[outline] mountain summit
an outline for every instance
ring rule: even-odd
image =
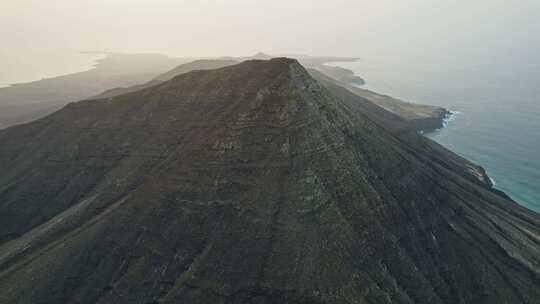
[[[476,181],[459,168],[449,165],[454,161],[416,134],[399,135],[371,114],[339,97],[311,77],[298,62],[284,57],[266,61],[254,60],[218,69],[186,73],[149,88],[111,98],[75,102],[40,120],[0,131],[0,303],[533,303],[540,298],[540,217]]]

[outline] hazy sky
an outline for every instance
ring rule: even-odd
[[[536,55],[540,50],[540,0],[404,0],[400,1],[376,0],[188,0],[0,0],[0,69],[11,61],[10,70],[26,56],[45,58],[67,51],[101,50],[131,52],[157,52],[180,56],[245,55],[261,51],[272,53],[304,53],[318,55],[349,55],[369,58],[382,57],[400,60],[485,60],[511,60],[528,55]]]

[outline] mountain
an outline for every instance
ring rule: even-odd
[[[205,59],[176,58],[158,54],[138,54],[106,53],[106,57],[98,62],[95,68],[87,71],[50,78],[28,83],[16,84],[6,88],[0,88],[0,129],[37,119],[58,110],[72,100],[108,98],[135,91],[155,85],[172,77],[194,70],[213,69],[234,64],[240,61],[259,59],[269,59],[274,57],[264,53],[260,53],[247,57],[228,57]],[[359,58],[347,57],[322,57],[294,54],[301,64],[312,70],[318,71],[354,93],[408,120],[410,125],[414,125],[417,131],[426,131],[441,128],[448,112],[443,108],[404,102],[393,98],[358,88],[357,86],[364,84],[364,80],[350,70],[337,67],[328,66],[327,63],[355,61]]]
[[[246,58],[248,59],[261,60],[268,60],[273,58],[273,56],[267,54],[262,52],[258,52],[250,58]]]
[[[357,76],[350,70],[338,67],[329,66],[325,63],[336,61],[354,61],[358,58],[336,57],[313,57],[305,55],[297,55],[301,64],[306,66],[314,77],[326,86],[338,86],[350,91],[355,95],[360,96],[363,104],[365,102],[373,104],[378,108],[383,108],[385,115],[389,112],[395,114],[388,118],[405,124],[410,128],[420,132],[436,130],[443,127],[444,120],[450,113],[445,108],[406,102],[357,87],[366,83],[363,79]],[[93,99],[108,98],[136,91],[153,86],[179,75],[195,70],[205,70],[218,68],[236,64],[240,61],[253,60],[267,60],[273,57],[264,53],[258,53],[253,56],[240,58],[229,57],[225,59],[202,59],[180,65],[163,74],[156,77],[148,82],[128,87],[123,87],[111,89],[91,98]]]
[[[418,131],[432,128],[438,122],[434,121],[422,121],[423,118],[411,117],[395,111],[390,111],[373,101],[373,99],[369,99],[353,92],[348,85],[339,82],[315,69],[308,69],[309,74],[322,85],[336,98],[337,98],[352,111],[359,115],[365,116],[378,125],[395,136],[399,136],[402,141],[407,141],[409,146],[414,147],[418,153],[429,155],[432,160],[439,163],[455,172],[460,172],[462,177],[481,184],[488,187],[491,191],[507,197],[505,193],[499,192],[492,188],[492,182],[484,169],[476,164],[469,161],[453,153],[435,142],[420,136],[416,136]],[[425,106],[413,104],[409,109],[420,108],[425,107],[430,108],[430,106]],[[403,102],[396,100],[396,105]]]
[[[42,117],[55,111],[72,101],[91,97],[101,92],[118,87],[130,86],[143,83],[165,72],[174,67],[192,60],[181,58],[174,58],[158,54],[135,54],[107,53],[106,57],[98,61],[95,68],[86,71],[44,79],[27,83],[15,84],[5,88],[0,88],[0,129],[16,124],[27,122]]]
[[[94,52],[107,55],[106,57],[98,61],[95,67],[89,70],[25,83],[14,84],[8,87],[0,88],[0,129],[38,119],[59,109],[71,101],[90,98],[99,94],[99,97],[106,98],[141,89],[159,82],[159,77],[166,76],[168,72],[177,75],[195,69],[201,69],[216,68],[210,60],[203,59],[170,57],[162,54],[134,54],[103,52]],[[213,58],[212,61],[232,64],[241,61],[253,59],[268,59],[272,56],[262,53],[258,53],[253,56],[245,57]],[[321,64],[327,60],[335,61],[350,60],[350,58],[336,57],[310,57],[301,55],[312,64]],[[190,63],[194,61],[196,65],[190,67]]]
[[[0,303],[535,303],[540,297],[540,216],[497,193],[454,164],[457,159],[415,132],[400,130],[338,96],[316,80],[295,60],[279,58],[266,61],[249,61],[216,70],[192,71],[146,89],[106,99],[75,102],[40,120],[0,131]]]
[[[167,81],[179,75],[190,72],[196,70],[209,70],[221,68],[227,66],[233,65],[239,63],[239,61],[233,60],[204,59],[199,59],[201,60],[196,60],[179,66],[167,72],[156,77],[155,80],[162,81]]]
[[[106,58],[100,60],[96,67],[88,71],[61,76],[29,83],[17,84],[7,88],[0,88],[0,129],[37,119],[58,110],[70,101],[85,98],[95,99],[108,98],[144,89],[170,79],[175,76],[194,70],[204,70],[217,68],[235,64],[241,61],[256,59],[269,59],[273,56],[263,53],[259,53],[249,57],[226,57],[219,59],[203,59],[195,60],[184,58],[174,58],[156,54],[132,54],[108,53]],[[443,108],[404,102],[394,98],[359,88],[354,85],[362,85],[365,81],[349,70],[325,65],[330,62],[343,61],[354,61],[358,58],[338,57],[319,57],[297,54],[300,62],[312,71],[316,71],[335,84],[341,86],[389,111],[401,116],[400,120],[404,119],[418,131],[429,131],[443,127],[443,121],[449,112]],[[168,71],[164,73],[158,73],[168,67]],[[187,62],[172,68],[179,62]]]
[[[405,125],[409,128],[419,132],[432,131],[443,127],[444,120],[450,115],[449,111],[443,108],[434,106],[406,102],[386,95],[382,95],[369,90],[363,89],[354,85],[354,81],[339,80],[326,73],[319,68],[311,68],[310,72],[315,78],[333,91],[346,99],[344,95],[353,95],[356,103],[363,103],[367,102],[373,105],[372,108],[383,108],[382,112],[387,116],[386,123],[394,124],[397,123]],[[343,93],[344,88],[349,93]],[[340,89],[340,94],[335,91]],[[390,113],[394,115],[387,115]],[[381,112],[381,110],[376,111]]]
[[[164,73],[157,76],[148,82],[128,87],[114,88],[106,91],[92,98],[93,99],[108,98],[136,91],[156,85],[162,82],[167,81],[179,75],[196,70],[209,70],[236,64],[239,62],[234,60],[200,59],[180,65]]]

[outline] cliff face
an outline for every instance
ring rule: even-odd
[[[540,298],[540,217],[484,187],[453,162],[459,158],[412,132],[401,132],[361,106],[357,106],[316,81],[294,60],[280,58],[267,61],[250,61],[217,70],[191,72],[146,89],[108,99],[73,103],[41,120],[0,131],[0,291],[0,303],[533,303]]]
[[[356,99],[364,100],[387,112],[386,116],[391,117],[387,114],[393,114],[394,118],[390,118],[409,129],[418,132],[427,132],[442,128],[444,120],[450,114],[448,110],[440,107],[420,104],[407,102],[385,95],[379,94],[372,91],[360,88],[354,85],[356,82],[345,79],[331,76],[326,70],[318,66],[309,70],[310,74],[319,81],[328,87],[340,87],[342,91],[344,89],[357,96]]]
[[[411,127],[417,131],[422,131],[427,132],[442,128],[445,117],[446,119],[451,113],[447,110],[440,107],[407,102],[386,95],[382,95],[371,91],[348,85],[344,86],[358,96],[365,98],[388,111],[393,113],[403,118]]]

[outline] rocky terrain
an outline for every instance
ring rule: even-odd
[[[336,84],[331,77],[306,69],[295,60],[279,58],[266,61],[256,60],[213,70],[188,72],[152,86],[114,97],[76,102],[44,118],[0,131],[0,303],[537,303],[540,296],[540,216],[495,191],[470,168],[472,164],[415,132],[404,118]]]
[[[158,75],[153,79],[145,83],[128,87],[116,88],[111,89],[91,98],[93,99],[108,98],[136,91],[153,86],[173,78],[176,76],[195,70],[210,70],[232,65],[239,63],[240,62],[235,60],[202,59],[183,64],[178,66],[162,74]]]
[[[357,87],[365,83],[363,79],[355,75],[352,71],[343,68],[328,66],[326,63],[340,61],[354,61],[358,58],[334,57],[313,57],[305,55],[297,55],[299,61],[302,65],[306,66],[315,77],[327,86],[329,85],[342,87],[363,98],[362,103],[366,101],[386,110],[383,112],[390,112],[395,114],[392,119],[400,121],[405,124],[411,129],[421,132],[427,132],[442,128],[444,120],[451,113],[444,108],[407,102]],[[116,96],[127,93],[132,92],[155,85],[187,72],[195,70],[205,70],[218,68],[236,64],[242,61],[257,59],[260,60],[267,60],[274,57],[263,53],[259,53],[251,57],[233,58],[235,57],[227,57],[223,59],[206,59],[198,60],[185,64],[179,66],[145,83],[123,88],[115,88],[104,92],[91,98],[96,99]]]
[[[235,64],[242,61],[257,59],[266,60],[274,57],[261,52],[249,57],[232,57],[197,59],[189,58],[177,58],[156,54],[131,54],[109,53],[106,58],[100,60],[95,69],[83,72],[61,76],[23,84],[17,84],[7,88],[0,88],[0,129],[13,125],[30,121],[44,116],[57,110],[69,102],[83,99],[112,97],[146,88],[170,79],[175,76],[194,70],[204,70],[217,68]],[[441,128],[445,117],[449,113],[443,108],[404,102],[393,98],[358,88],[358,85],[364,84],[364,80],[349,70],[337,67],[327,66],[331,62],[346,62],[358,60],[351,57],[317,57],[298,54],[292,56],[298,59],[301,64],[312,70],[318,71],[354,93],[404,118],[418,131],[428,131]]]

